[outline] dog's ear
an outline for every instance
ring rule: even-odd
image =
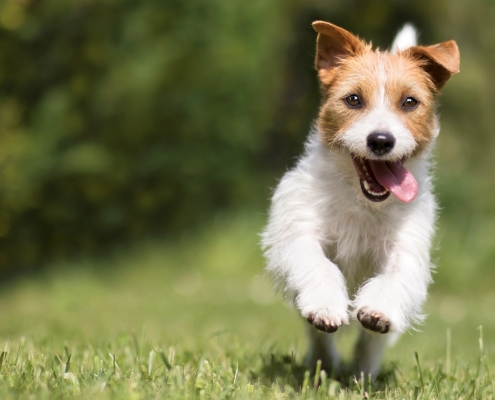
[[[331,70],[338,66],[343,59],[349,56],[360,53],[365,49],[365,44],[358,38],[344,29],[330,23],[322,21],[315,21],[312,25],[316,32],[318,32],[317,43],[317,52],[315,60],[315,66],[319,73],[320,80],[324,84],[330,83],[334,75]]]
[[[331,69],[337,66],[341,60],[350,55],[357,54],[363,51],[365,47],[364,43],[358,38],[344,29],[330,23],[322,21],[315,21],[312,25],[316,32],[318,32],[317,43],[317,52],[315,62],[316,67],[318,70],[325,69]]]
[[[450,40],[431,46],[414,46],[404,51],[413,57],[422,61],[422,67],[430,76],[436,88],[440,90],[451,76],[451,75],[459,72],[460,60],[460,56],[457,44],[454,40]]]

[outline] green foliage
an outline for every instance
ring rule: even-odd
[[[134,238],[154,231],[175,230],[187,227],[216,208],[259,199],[253,187],[256,183],[256,154],[260,152],[271,115],[270,104],[280,83],[277,74],[282,57],[277,65],[271,58],[280,51],[277,27],[284,26],[273,18],[276,3],[255,1],[245,8],[241,3],[218,1],[183,2],[81,1],[69,3],[51,0],[38,3],[9,1],[0,6],[0,19],[4,28],[0,35],[0,123],[1,127],[0,148],[0,201],[1,269],[17,263],[30,264],[47,257],[61,257],[69,253],[95,250],[116,239]]]
[[[423,42],[431,43],[454,37],[459,42],[462,56],[462,73],[446,86],[442,109],[443,132],[439,142],[439,195],[450,225],[456,227],[459,221],[480,221],[492,227],[495,213],[493,182],[489,171],[494,169],[495,136],[491,134],[493,93],[490,75],[494,62],[492,17],[495,5],[489,2],[474,6],[460,0],[408,4],[380,1],[325,2],[321,0],[291,2],[254,0],[249,2],[217,0],[178,1],[48,0],[4,0],[0,5],[0,274],[39,266],[41,261],[100,251],[113,243],[126,242],[158,233],[176,235],[228,208],[265,209],[270,188],[299,152],[319,102],[313,63],[315,34],[310,27],[311,20],[326,19],[341,25],[385,48],[403,22],[413,21],[423,33]]]

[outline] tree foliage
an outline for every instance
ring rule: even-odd
[[[457,159],[452,170],[463,176],[473,176],[471,192],[487,183],[472,171],[482,171],[488,164],[477,156],[484,143],[495,144],[487,130],[494,121],[487,104],[494,95],[484,89],[494,56],[475,53],[495,47],[490,40],[476,41],[467,32],[473,28],[480,39],[494,30],[490,23],[481,27],[478,22],[489,18],[461,1],[448,2],[441,0],[422,5],[396,1],[302,2],[205,0],[186,1],[76,0],[5,0],[0,7],[0,270],[4,273],[22,268],[35,268],[44,260],[105,249],[108,245],[156,233],[175,234],[209,218],[220,209],[264,205],[276,178],[301,150],[304,138],[318,106],[317,85],[312,67],[315,35],[309,26],[313,19],[331,20],[385,47],[401,24],[411,19],[424,33],[425,42],[454,38],[468,46],[462,77],[449,90],[445,115],[451,138],[441,156],[446,160]],[[446,200],[460,208],[474,196],[454,191],[455,173],[447,174],[443,188]],[[477,201],[481,211],[492,212],[491,202]],[[474,144],[465,137],[467,129],[481,142]],[[482,8],[493,15],[495,7],[487,1]],[[466,153],[455,153],[469,143]],[[437,21],[440,10],[444,20]]]

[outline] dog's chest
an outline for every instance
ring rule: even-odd
[[[393,245],[393,222],[385,216],[378,214],[340,211],[326,215],[324,235],[326,240],[325,253],[330,260],[337,265],[344,275],[350,287],[358,286],[366,279],[374,275],[384,261],[389,248]]]

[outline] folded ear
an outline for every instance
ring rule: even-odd
[[[350,55],[356,54],[363,51],[365,48],[365,44],[358,38],[346,30],[327,22],[321,21],[315,21],[312,25],[314,29],[318,32],[317,43],[317,52],[315,62],[316,67],[318,70],[327,69],[331,69],[337,66],[341,60]]]
[[[411,56],[424,62],[422,67],[430,76],[437,89],[441,89],[451,76],[451,75],[459,72],[460,56],[457,44],[454,40],[444,42],[430,46],[418,46],[412,47],[404,51],[405,53],[409,53]]]

